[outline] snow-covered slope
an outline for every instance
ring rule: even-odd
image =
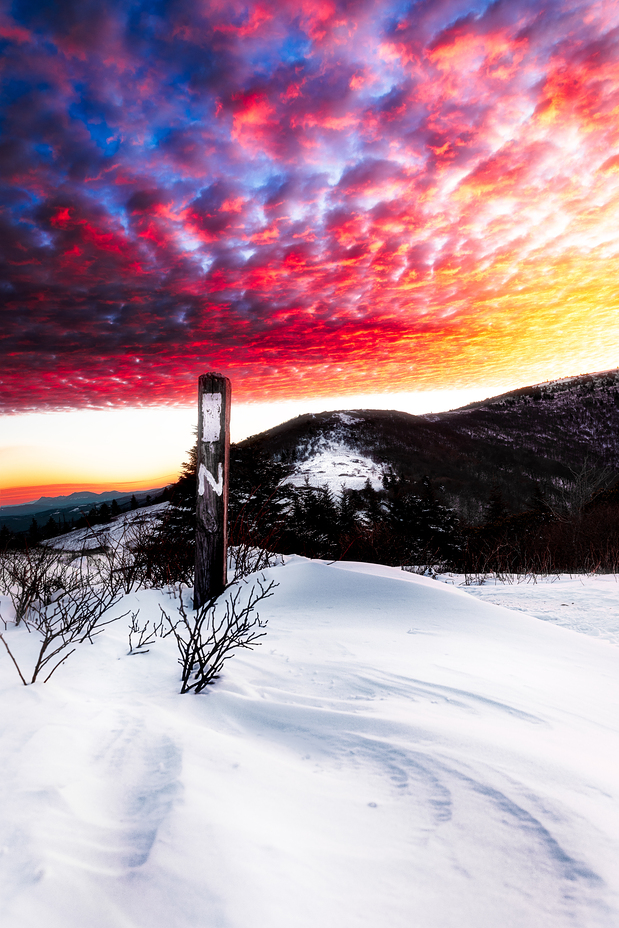
[[[344,489],[361,490],[368,480],[374,489],[382,489],[382,478],[385,472],[385,468],[376,463],[372,458],[360,452],[354,441],[355,434],[363,425],[363,420],[352,413],[336,412],[331,415],[328,428],[302,441],[296,451],[296,461],[286,482],[296,486],[326,487],[337,497]]]
[[[382,478],[385,471],[369,458],[336,442],[327,443],[309,459],[296,464],[292,473],[285,481],[299,487],[306,485],[317,487],[326,487],[337,497],[343,488],[357,490],[362,489],[368,480],[374,489],[382,489]]]
[[[90,526],[85,528],[75,530],[49,540],[44,544],[57,550],[78,551],[89,551],[106,545],[115,547],[125,541],[129,541],[142,531],[150,529],[154,520],[158,518],[169,506],[169,502],[163,502],[145,508],[127,512],[116,517],[108,524]]]
[[[4,928],[450,928],[615,928],[619,922],[619,778],[619,647],[476,599],[462,590],[398,570],[374,565],[313,562],[294,557],[267,572],[280,584],[261,612],[270,621],[263,647],[237,654],[218,683],[202,696],[177,696],[178,672],[172,639],[158,640],[146,654],[128,655],[126,628],[118,623],[73,655],[47,685],[22,686],[5,654],[1,669],[1,731],[0,918]],[[143,621],[174,605],[166,593],[145,590],[128,596],[117,610],[139,609]],[[10,626],[6,634],[25,660],[33,638]]]
[[[484,601],[533,615],[542,620],[619,645],[619,576],[611,574],[587,575],[514,576],[504,581],[488,576],[479,578],[466,587],[468,592]],[[449,584],[465,585],[467,580],[463,575],[443,574],[437,578]]]

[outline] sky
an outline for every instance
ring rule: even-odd
[[[0,282],[3,304],[0,409],[10,467],[1,477],[4,487],[50,482],[42,462],[37,476],[26,464],[38,415],[51,425],[72,413],[106,411],[110,423],[148,408],[160,410],[162,430],[172,409],[181,417],[195,403],[197,375],[216,370],[232,378],[234,401],[247,412],[249,433],[263,406],[276,418],[297,403],[349,406],[351,396],[378,396],[377,405],[395,405],[394,397],[444,396],[490,395],[515,386],[619,366],[619,5],[614,1],[549,0],[378,2],[355,0],[120,2],[17,2],[1,3]],[[94,480],[93,461],[71,479]]]

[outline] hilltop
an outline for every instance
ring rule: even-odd
[[[368,478],[376,485],[385,471],[417,481],[428,475],[446,501],[468,519],[477,519],[495,490],[499,490],[507,506],[515,512],[525,508],[539,489],[551,504],[560,503],[576,483],[609,484],[619,469],[619,369],[532,385],[446,412],[418,416],[396,411],[355,409],[302,415],[235,445],[238,460],[261,454],[291,467],[290,481],[297,484],[307,479],[311,485],[329,484],[334,491],[344,486],[357,489]]]

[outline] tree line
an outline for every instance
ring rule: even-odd
[[[326,487],[288,484],[292,466],[287,461],[275,461],[267,453],[232,445],[228,526],[230,547],[333,560],[343,559],[374,562],[396,566],[415,565],[467,573],[502,572],[619,571],[619,484],[610,471],[601,472],[584,466],[566,489],[561,503],[548,502],[540,485],[535,486],[528,504],[517,512],[508,506],[499,483],[491,487],[485,508],[474,522],[466,518],[466,499],[458,506],[448,504],[442,488],[427,475],[418,480],[401,473],[386,473],[379,487],[368,482],[360,489],[343,489],[337,495]],[[141,573],[153,583],[191,582],[195,553],[195,450],[191,452],[178,481],[153,502],[169,499],[170,505],[133,538],[133,555]],[[73,527],[104,525],[120,513],[115,501],[95,508],[75,522]],[[53,534],[54,526],[47,525],[38,537],[33,529],[20,543],[32,544]],[[130,508],[139,508],[134,495]],[[1,546],[7,547],[6,532]]]
[[[233,446],[231,450],[229,517],[229,542],[232,547],[334,560],[343,559],[381,563],[394,566],[419,565],[432,569],[471,573],[500,572],[619,571],[619,484],[611,473],[583,467],[566,488],[560,505],[548,503],[541,485],[535,485],[527,506],[514,512],[505,501],[499,483],[492,487],[482,515],[473,523],[465,518],[466,506],[447,505],[443,491],[429,476],[416,480],[403,474],[386,474],[378,488],[367,481],[361,490],[344,489],[337,495],[326,487],[295,486],[287,482],[291,469],[288,463],[275,461],[267,454]],[[191,455],[180,480],[171,490],[171,502],[149,544],[154,572],[159,558],[167,573],[189,578],[194,558],[195,465]]]
[[[0,550],[7,548],[23,548],[35,545],[75,530],[107,525],[123,512],[135,510],[168,500],[171,490],[167,486],[161,493],[154,497],[147,495],[144,499],[138,500],[134,493],[129,499],[113,499],[110,504],[104,502],[99,505],[93,505],[89,510],[68,518],[65,512],[59,512],[56,519],[52,514],[44,521],[33,517],[27,530],[20,532],[13,531],[4,524],[0,530]]]

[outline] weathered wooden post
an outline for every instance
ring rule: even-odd
[[[227,525],[231,384],[229,379],[217,373],[207,373],[198,378],[198,440],[197,473],[196,545],[194,605],[196,609],[223,591],[227,578]]]

